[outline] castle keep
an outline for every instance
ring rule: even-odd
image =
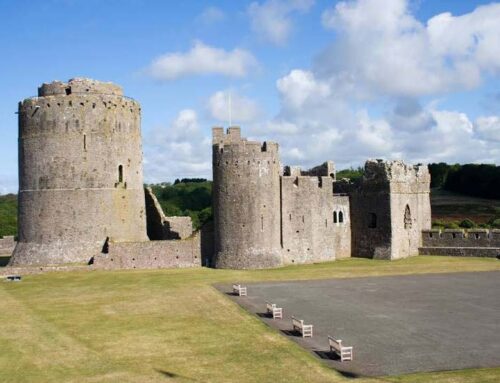
[[[19,225],[18,242],[10,264],[43,264],[85,262],[101,250],[107,238],[113,241],[147,241],[142,166],[142,153],[140,123],[140,105],[133,100],[123,96],[121,88],[115,85],[86,79],[72,79],[68,83],[56,82],[42,85],[38,91],[38,97],[29,98],[19,103]]]

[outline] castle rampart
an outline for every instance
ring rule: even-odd
[[[500,229],[470,229],[466,230],[458,229],[450,229],[440,230],[436,229],[434,230],[424,230],[422,233],[422,246],[419,250],[420,255],[440,255],[465,256],[496,257],[500,255]]]
[[[138,103],[121,95],[121,90],[118,86],[85,79],[75,79],[65,83],[57,82],[42,85],[39,90],[40,97],[27,99],[19,104],[19,241],[11,261],[11,265],[28,264],[47,264],[77,262],[86,262],[100,251],[107,237],[111,241],[147,241],[142,170],[142,153],[140,123],[140,107]]]

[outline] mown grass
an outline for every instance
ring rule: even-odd
[[[393,262],[355,259],[313,265],[288,267],[284,269],[244,271],[203,269],[52,273],[25,277],[21,283],[0,283],[0,319],[2,326],[0,337],[0,382],[279,382],[344,382],[348,380],[335,371],[328,368],[319,360],[242,309],[211,286],[215,283],[308,279],[444,272],[500,270],[500,262],[490,259],[431,257],[417,257]],[[500,378],[500,369],[484,369],[355,380],[357,382],[497,382]]]

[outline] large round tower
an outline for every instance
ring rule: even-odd
[[[29,98],[19,103],[19,184],[18,243],[11,260],[10,265],[33,264],[51,264],[89,261],[91,257],[100,252],[107,239],[111,241],[147,241],[142,166],[142,156],[140,122],[140,105],[135,101],[123,96],[121,88],[111,83],[104,83],[88,79],[73,79],[66,83],[57,81],[42,85],[38,90],[38,97]]]
[[[230,127],[225,135],[222,128],[213,128],[213,202],[215,230],[215,249],[214,266],[218,268],[246,269],[276,267],[282,265],[280,230],[280,167],[277,143],[262,143],[241,139],[240,128]]]

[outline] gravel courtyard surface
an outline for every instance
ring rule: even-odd
[[[393,375],[417,372],[500,366],[500,271],[376,277],[248,284],[248,297],[236,297],[230,294],[231,286],[225,285],[215,286],[261,319],[312,352],[334,368],[349,376],[370,376]],[[354,361],[341,363],[328,352],[327,334],[343,340],[345,346],[354,346]],[[314,325],[314,337],[304,339],[291,332],[291,315]],[[265,315],[266,301],[275,303],[284,310],[284,320],[272,320]]]

